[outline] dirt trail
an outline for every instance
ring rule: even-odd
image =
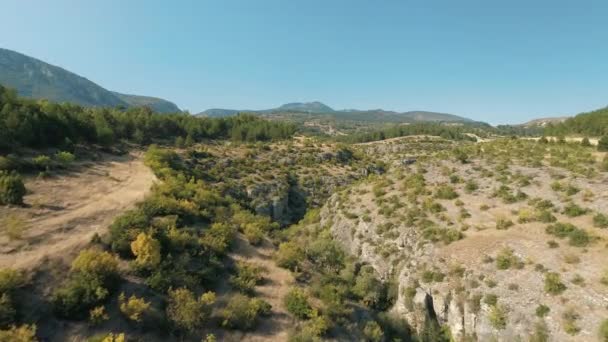
[[[4,234],[0,238],[0,267],[27,268],[33,267],[46,257],[64,257],[89,242],[95,233],[103,234],[116,216],[143,199],[156,179],[151,170],[145,166],[139,155],[132,154],[120,157],[108,156],[101,162],[79,164],[77,172],[46,179],[31,179],[26,181],[26,188],[31,192],[24,200],[28,208],[0,208],[0,218],[12,214],[23,218],[28,227],[21,238],[11,241]],[[3,232],[7,227],[0,227]]]
[[[264,284],[256,287],[256,297],[263,299],[272,305],[272,312],[271,316],[262,320],[256,330],[246,334],[239,339],[242,341],[249,341],[253,342],[262,341],[288,341],[288,332],[292,324],[292,320],[283,305],[283,299],[294,282],[294,278],[288,270],[278,267],[272,258],[274,252],[274,248],[269,241],[265,241],[261,246],[257,247],[252,246],[240,235],[236,240],[234,251],[232,255],[235,259],[245,261],[259,265],[266,268],[265,279]]]

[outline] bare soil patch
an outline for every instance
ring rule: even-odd
[[[130,208],[147,194],[156,179],[151,170],[146,167],[138,154],[134,153],[123,156],[115,156],[105,155],[99,162],[84,162],[76,164],[71,172],[43,179],[33,177],[25,180],[28,193],[24,200],[26,205],[22,207],[0,208],[0,218],[17,217],[24,224],[25,228],[18,238],[9,238],[6,233],[7,227],[3,219],[0,228],[0,267],[29,268],[36,266],[41,260],[50,257],[60,257],[88,243],[95,234],[103,235],[115,216]]]

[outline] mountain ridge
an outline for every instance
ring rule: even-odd
[[[349,120],[361,120],[365,116],[380,118],[382,117],[387,118],[389,122],[404,122],[409,121],[418,122],[422,121],[437,122],[474,122],[474,120],[461,116],[452,114],[418,110],[402,112],[390,111],[379,109],[363,110],[355,109],[335,110],[331,107],[319,101],[314,101],[310,102],[297,102],[287,103],[275,108],[258,110],[243,110],[219,108],[208,109],[195,115],[197,116],[216,117],[220,117],[236,115],[240,113],[248,113],[264,115],[268,115],[284,113],[304,113],[320,115],[329,115]]]
[[[122,106],[126,107],[147,106],[156,111],[162,113],[180,111],[175,103],[156,97],[124,94],[108,90],[88,79],[64,68],[47,63],[39,59],[8,49],[0,48],[0,84],[15,89],[22,96],[35,99],[46,99],[53,102],[70,102],[89,107],[113,107]]]

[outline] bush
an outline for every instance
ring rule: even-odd
[[[230,329],[249,330],[254,328],[257,324],[260,316],[268,316],[271,312],[271,305],[260,299],[255,298],[251,299],[241,294],[238,294],[231,297],[225,309],[221,311],[222,322],[222,326]]]
[[[137,322],[141,322],[144,314],[150,306],[150,302],[146,302],[143,298],[138,298],[133,295],[127,300],[125,294],[121,293],[119,297],[119,304],[120,310],[129,320]]]
[[[192,292],[184,288],[180,288],[175,290],[169,290],[168,295],[168,303],[166,311],[168,320],[172,322],[177,329],[188,331],[193,331],[197,329],[207,320],[211,313],[211,306],[215,301],[215,294],[211,292],[204,293],[201,297],[197,299]]]
[[[571,203],[565,207],[563,213],[569,217],[575,217],[580,216],[585,214],[589,211],[573,203]]]
[[[603,152],[604,152],[608,151],[608,135],[603,135],[598,141],[597,150]]]
[[[161,260],[161,253],[160,244],[157,240],[150,236],[144,233],[140,233],[137,237],[131,244],[131,248],[132,252],[136,257],[135,262],[137,266],[150,269],[156,268],[160,264]]]
[[[535,312],[536,316],[542,318],[546,316],[550,311],[550,309],[548,306],[541,304],[536,308]]]
[[[564,238],[568,237],[570,245],[578,247],[583,247],[587,245],[591,240],[591,238],[586,231],[580,229],[573,225],[569,223],[556,223],[545,228],[547,233],[555,236],[560,238]]]
[[[312,309],[308,301],[308,297],[305,292],[301,289],[297,288],[292,288],[287,294],[284,299],[284,303],[285,307],[291,314],[300,319],[306,319],[310,316]]]
[[[105,306],[102,305],[94,308],[89,311],[89,322],[93,325],[98,325],[108,320],[110,316],[106,313]]]
[[[489,319],[490,323],[495,329],[500,330],[505,329],[507,325],[507,319],[508,311],[506,307],[502,305],[496,305],[491,307],[489,315]]]
[[[554,272],[548,272],[545,274],[544,287],[544,291],[552,295],[558,295],[565,291],[567,287],[561,282],[560,275]]]
[[[515,266],[519,263],[520,263],[519,259],[513,254],[513,250],[512,250],[508,248],[503,248],[500,253],[496,256],[496,265],[499,270],[505,270]]]
[[[501,217],[501,218],[498,219],[496,223],[496,229],[501,230],[507,229],[514,225],[512,221],[509,219]]]
[[[247,294],[253,294],[255,286],[261,284],[264,278],[263,276],[264,268],[248,262],[239,261],[236,266],[236,270],[237,274],[230,277],[230,284],[238,290]]]
[[[45,155],[39,155],[33,159],[33,163],[41,170],[47,170],[51,167],[52,163],[52,161],[50,157]]]
[[[593,218],[593,222],[595,227],[602,228],[608,228],[608,216],[605,215],[601,213],[597,213]]]
[[[0,297],[0,327],[7,327],[15,323],[15,319],[17,314],[17,312],[13,304],[11,297],[7,293],[3,293]]]
[[[452,186],[446,185],[442,185],[438,187],[438,188],[435,195],[436,198],[448,200],[454,199],[458,197],[458,193],[456,192]]]
[[[55,159],[64,166],[68,166],[70,164],[75,161],[75,157],[72,153],[64,151],[60,151],[55,155]]]
[[[380,325],[375,321],[368,321],[365,325],[363,330],[363,334],[365,337],[366,341],[375,342],[380,342],[384,339],[384,334],[382,329]]]
[[[608,340],[608,319],[604,319],[600,325],[598,334],[601,342],[607,342]]]
[[[8,173],[4,171],[0,171],[0,204],[4,205],[11,204],[18,205],[23,203],[23,198],[26,193],[26,189],[22,180],[20,176],[15,172]]]
[[[0,330],[0,341],[13,342],[34,342],[38,341],[36,334],[36,325],[23,325],[19,326],[13,326],[7,330]]]
[[[115,257],[107,252],[101,252],[93,250],[83,250],[72,263],[71,272],[70,276],[62,286],[55,290],[52,296],[52,300],[55,310],[60,316],[68,318],[75,318],[84,316],[89,310],[103,301],[109,296],[111,290],[117,285],[118,275],[118,263]]]
[[[298,266],[305,259],[305,254],[301,247],[295,242],[285,242],[280,244],[278,249],[275,255],[275,259],[278,266],[289,269],[295,271]]]
[[[11,294],[17,289],[25,285],[25,276],[19,271],[8,268],[0,269],[0,293],[6,293]]]
[[[494,306],[497,304],[498,300],[498,296],[495,294],[489,293],[491,294],[486,294],[483,301],[484,301],[484,303],[490,306]]]
[[[591,144],[588,138],[586,137],[584,137],[581,141],[581,146],[588,147],[592,146],[591,145]]]

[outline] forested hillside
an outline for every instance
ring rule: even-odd
[[[157,112],[166,113],[178,112],[179,108],[174,104],[166,100],[152,97],[133,95],[128,95],[110,91],[87,79],[62,68],[44,62],[35,58],[10,50],[0,48],[0,85],[16,89],[20,96],[36,99],[46,99],[50,101],[59,103],[68,102],[90,107],[129,107],[146,106]]]
[[[0,86],[0,150],[10,150],[19,146],[36,147],[60,147],[76,143],[93,143],[109,146],[121,140],[128,140],[142,144],[157,140],[172,141],[179,138],[191,143],[207,139],[219,138],[240,141],[270,140],[290,137],[296,128],[291,124],[266,121],[252,116],[244,115],[227,118],[202,118],[184,114],[157,114],[146,108],[132,108],[124,110],[103,108],[87,108],[71,104],[58,104],[45,101],[37,101],[19,98],[14,91]]]
[[[545,129],[545,134],[548,135],[561,136],[571,134],[583,135],[597,137],[605,135],[608,135],[608,107],[586,113],[582,113],[566,120],[560,123],[549,123]]]

